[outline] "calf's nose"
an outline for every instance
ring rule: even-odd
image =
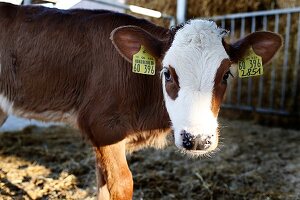
[[[183,141],[182,142],[183,147],[188,150],[204,150],[208,149],[211,145],[212,143],[211,138],[212,137],[208,136],[204,139],[199,136],[196,136],[196,137],[185,131],[183,131],[182,134]]]

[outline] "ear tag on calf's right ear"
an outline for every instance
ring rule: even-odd
[[[255,76],[263,75],[263,68],[262,61],[262,57],[258,55],[254,52],[252,48],[250,48],[248,52],[243,58],[238,61],[238,73],[240,78],[244,78],[248,77]]]
[[[132,72],[141,74],[150,75],[155,75],[155,58],[147,52],[143,45],[142,47],[141,45],[140,51],[133,55],[132,70]]]

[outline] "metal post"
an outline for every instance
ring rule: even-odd
[[[277,58],[276,61],[274,59],[272,63],[271,77],[271,81],[270,96],[269,94],[270,98],[270,109],[274,109],[274,98],[275,84],[276,74]],[[275,16],[275,23],[274,32],[277,33],[279,32],[279,16],[277,13]]]
[[[177,0],[177,12],[176,10],[177,14],[176,12],[177,22],[179,24],[185,22],[186,18],[187,2],[186,0]]]
[[[259,85],[258,100],[258,107],[260,108],[262,107],[262,103],[264,94],[264,77],[262,76],[260,76],[259,81]],[[266,15],[264,15],[263,18],[263,30],[266,31],[267,29],[268,20]]]
[[[253,106],[252,101],[252,79],[250,76],[248,79],[248,90],[247,88],[248,92],[247,90],[248,95],[247,98],[247,105],[252,106]],[[251,19],[251,32],[255,32],[256,28],[256,18],[253,16]]]
[[[237,96],[237,105],[240,105],[241,101],[241,95],[242,91],[241,93],[242,87],[242,81],[239,77],[238,79],[238,83]],[[245,35],[245,18],[242,18],[241,21],[241,28],[240,39],[244,37]]]
[[[227,93],[226,102],[226,103],[231,104],[232,104],[232,95],[233,81],[232,79],[228,79]],[[231,19],[230,22],[230,42],[233,42],[234,41],[235,33],[235,19]]]
[[[297,100],[299,94],[298,92],[300,88],[299,89],[300,77],[300,68],[299,63],[300,57],[299,59],[300,53],[300,14],[298,14],[298,25],[297,32],[298,30],[297,37],[297,46],[296,50],[295,59],[293,77],[292,91],[293,107],[293,112],[300,112],[296,109],[298,109],[298,105],[299,103]],[[297,83],[298,81],[298,85]]]
[[[33,2],[30,0],[24,0],[23,3],[25,5],[29,5]]]
[[[284,61],[282,71],[282,76],[281,89],[281,93],[280,106],[281,110],[284,110],[285,106],[286,85],[287,73],[288,69],[289,55],[289,45],[290,35],[291,17],[291,13],[288,13],[287,16],[285,36],[284,54]]]

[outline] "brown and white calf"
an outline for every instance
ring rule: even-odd
[[[170,30],[155,25],[147,21],[124,14],[101,10],[59,10],[40,7],[22,6],[0,3],[0,107],[4,113],[47,121],[62,121],[80,129],[93,145],[97,161],[98,199],[131,199],[133,191],[132,176],[127,164],[125,153],[147,146],[162,147],[165,143],[165,137],[172,131],[175,138],[175,144],[182,152],[192,155],[202,155],[212,151],[218,146],[218,125],[217,118],[221,102],[224,94],[232,63],[236,63],[250,47],[263,58],[263,63],[268,62],[280,47],[282,42],[280,35],[269,32],[257,32],[249,35],[233,44],[229,44],[224,41],[226,31],[217,27],[213,21],[193,20]],[[156,72],[154,76],[136,74],[132,72],[132,56],[140,50],[142,44],[156,60]]]

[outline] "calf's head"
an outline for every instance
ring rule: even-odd
[[[248,49],[252,48],[256,54],[262,57],[263,63],[267,63],[274,55],[281,46],[282,40],[280,36],[274,33],[268,32],[255,32],[243,38],[232,44],[226,43],[224,39],[228,32],[218,27],[214,22],[205,20],[191,20],[180,27],[167,31],[165,36],[159,38],[140,28],[135,26],[126,26],[117,28],[112,32],[111,37],[113,43],[121,55],[127,60],[131,62],[133,54],[138,53],[142,44],[146,50],[156,58],[157,62],[156,68],[161,70],[161,79],[165,103],[172,125],[174,133],[176,146],[185,152],[194,155],[202,155],[212,151],[218,146],[218,123],[217,118],[221,102],[225,92],[227,84],[227,80],[230,76],[233,70],[231,66],[244,56]]]

